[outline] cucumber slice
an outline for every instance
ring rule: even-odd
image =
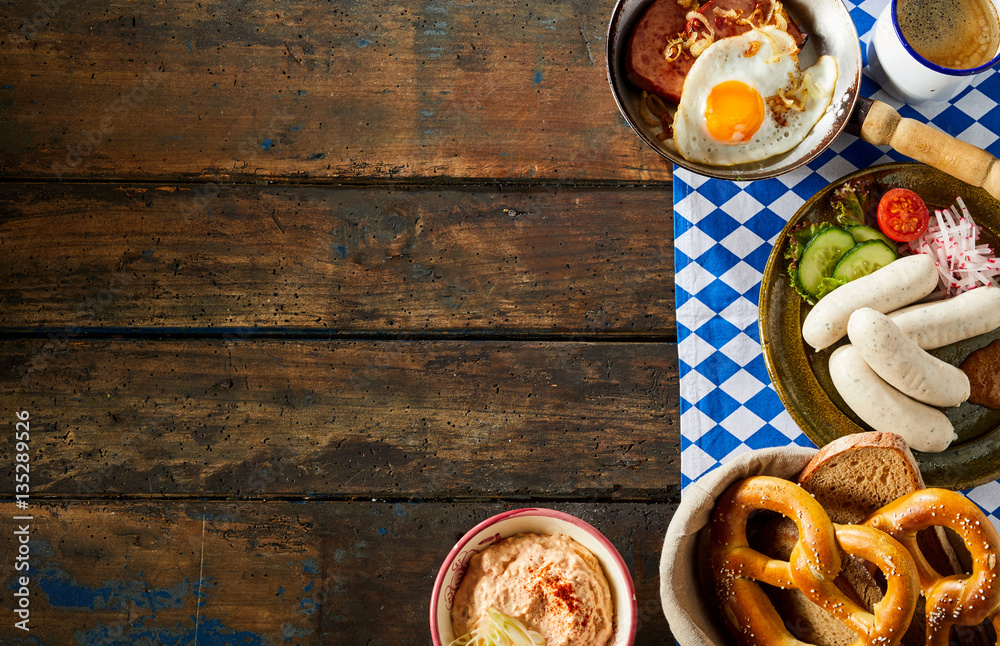
[[[867,275],[897,259],[898,255],[895,246],[888,245],[879,240],[873,239],[857,244],[842,257],[834,269],[832,276],[837,280],[849,281]]]
[[[830,227],[815,235],[807,244],[800,259],[798,272],[800,284],[805,292],[814,297],[818,295],[823,279],[831,276],[842,256],[856,244],[852,235],[842,228],[836,227]]]
[[[845,228],[853,237],[855,241],[859,243],[871,240],[880,240],[891,247],[895,248],[895,243],[882,232],[872,227],[864,225],[853,225]]]

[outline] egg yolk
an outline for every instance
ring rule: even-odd
[[[757,91],[741,81],[731,80],[716,85],[711,91],[707,99],[705,118],[708,131],[713,138],[720,142],[737,143],[749,140],[759,128],[763,120],[765,112],[763,99]]]

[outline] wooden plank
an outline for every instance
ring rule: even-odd
[[[8,4],[0,31],[0,176],[79,178],[334,178],[338,179],[465,178],[663,181],[670,179],[670,164],[643,145],[619,114],[608,84],[605,66],[606,32],[614,1],[526,3],[513,0],[457,1],[358,0],[347,5],[293,0],[276,5],[258,0],[229,3],[114,1],[102,4],[16,0]]]
[[[463,341],[298,341],[257,339],[207,340],[56,339],[0,342],[0,400],[7,410],[28,410],[35,430],[33,492],[64,495],[102,494],[219,496],[418,497],[540,496],[548,498],[657,499],[675,493],[679,484],[678,383],[676,345],[660,343],[623,343]],[[0,463],[11,463],[11,445],[1,446]],[[0,485],[13,491],[12,475],[4,475]]]
[[[23,514],[8,503],[0,503],[0,512],[10,530],[0,533],[0,552],[8,556],[0,582],[6,591],[20,589],[13,566],[19,548],[16,523],[29,526],[28,563],[29,634],[14,628],[13,599],[8,593],[2,628],[7,644],[210,644],[430,644],[428,607],[436,571],[456,540],[481,519],[520,505],[489,503],[318,503],[134,502],[94,501],[32,504],[32,521],[9,520]],[[547,505],[577,515],[601,530],[622,554],[634,577],[640,611],[637,646],[671,642],[658,599],[658,560],[664,534],[676,504],[652,504],[618,503],[598,505],[586,503]]]
[[[669,190],[594,188],[365,188],[220,186],[207,195],[199,185],[0,184],[0,271],[9,278],[0,288],[0,327],[30,331],[42,328],[270,328],[348,332],[552,331],[674,335],[674,304],[671,196]]]

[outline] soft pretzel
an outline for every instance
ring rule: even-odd
[[[992,524],[975,504],[960,494],[942,489],[923,489],[903,496],[873,513],[864,524],[890,534],[906,547],[914,558],[922,591],[926,600],[928,646],[948,646],[951,625],[977,625],[988,618],[1000,629],[997,612],[1000,607],[1000,581],[998,577],[997,550],[1000,545],[1000,538]],[[918,531],[936,525],[950,528],[962,538],[973,560],[972,574],[942,576],[929,564],[918,546],[916,535]]]
[[[739,642],[745,645],[802,645],[786,629],[782,620],[757,581],[784,588],[798,588],[811,600],[845,623],[859,638],[852,646],[894,646],[899,643],[912,617],[919,592],[919,583],[913,558],[901,544],[887,534],[868,527],[834,525],[821,505],[801,487],[787,480],[758,475],[739,482],[729,488],[717,503],[711,526],[711,558],[716,587],[727,623]],[[764,509],[782,514],[796,523],[800,536],[788,562],[770,558],[750,547],[746,535],[747,520],[752,512]],[[833,583],[841,568],[840,550],[871,562],[883,572],[887,581],[886,595],[874,606],[874,615],[847,598]]]

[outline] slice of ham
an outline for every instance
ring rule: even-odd
[[[687,11],[674,0],[655,0],[635,26],[629,41],[626,59],[626,74],[630,81],[640,88],[673,103],[679,102],[684,80],[695,59],[686,52],[673,61],[668,61],[664,54],[668,42],[681,36],[685,30]]]
[[[687,20],[687,11],[674,0],[655,0],[637,23],[629,40],[626,61],[626,73],[629,80],[637,86],[672,103],[678,103],[686,76],[695,60],[686,50],[672,62],[667,60],[664,53],[668,43],[680,37],[686,38],[701,23]],[[720,15],[735,10],[740,17],[750,19],[752,26],[758,26],[771,10],[771,0],[711,0],[699,9],[716,31],[716,39],[738,35],[751,29],[751,25],[739,23],[736,18]],[[800,47],[807,36],[784,14],[788,23],[787,31]]]

